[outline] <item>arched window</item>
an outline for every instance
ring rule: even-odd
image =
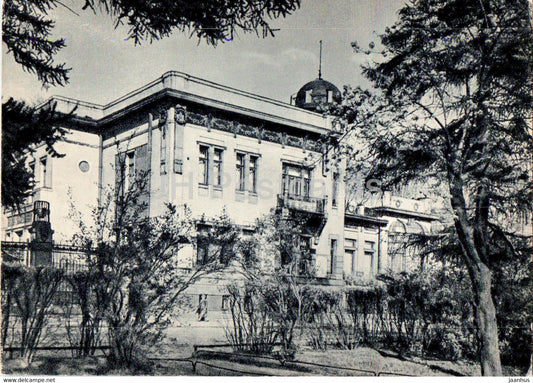
[[[406,225],[399,220],[397,220],[391,224],[389,231],[388,240],[388,248],[389,268],[392,272],[397,273],[405,270],[406,244]]]

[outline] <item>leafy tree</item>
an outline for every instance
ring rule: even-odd
[[[137,44],[144,40],[152,41],[166,37],[176,30],[183,32],[190,32],[200,38],[205,38],[209,44],[215,45],[219,42],[232,39],[237,31],[261,33],[263,37],[274,34],[274,30],[268,25],[271,19],[287,16],[299,8],[300,0],[255,1],[251,0],[213,0],[189,1],[160,0],[145,2],[126,0],[85,0],[82,10],[90,9],[108,14],[113,18],[116,27],[124,23],[129,26],[128,37]],[[67,6],[57,0],[5,0],[3,7],[3,31],[2,40],[18,64],[31,73],[36,73],[40,82],[44,85],[65,85],[68,81],[68,73],[70,69],[63,64],[54,64],[54,55],[66,45],[63,39],[53,41],[49,39],[55,24],[49,16],[50,11],[59,6]]]
[[[37,110],[23,102],[11,98],[2,105],[2,206],[10,208],[19,208],[30,195],[33,187],[33,175],[26,165],[26,156],[33,151],[36,144],[44,144],[48,153],[55,158],[65,156],[54,149],[53,144],[62,138],[67,132],[61,126],[70,118],[71,114],[61,115],[55,111],[56,104]]]
[[[349,92],[345,108],[347,120],[355,126],[355,134],[369,142],[368,148],[358,153],[374,161],[369,177],[381,180],[384,187],[407,184],[414,181],[433,180],[444,193],[460,248],[460,256],[469,275],[473,292],[474,316],[478,332],[480,362],[484,375],[502,375],[495,304],[491,294],[495,260],[490,248],[492,239],[496,239],[512,253],[516,253],[515,243],[521,232],[509,227],[506,223],[520,221],[531,212],[532,190],[530,171],[531,152],[533,141],[527,122],[531,112],[531,75],[533,36],[528,2],[524,0],[414,0],[400,10],[398,21],[380,37],[383,48],[381,62],[365,65],[362,71],[377,90],[375,95],[357,89]]]
[[[53,59],[54,55],[66,45],[63,39],[53,41],[49,39],[54,26],[54,21],[46,17],[49,11],[57,6],[61,2],[53,0],[8,0],[3,2],[2,40],[7,47],[7,52],[12,53],[16,62],[22,66],[24,70],[36,74],[40,82],[44,85],[62,85],[68,82],[68,68],[63,64],[54,64]]]

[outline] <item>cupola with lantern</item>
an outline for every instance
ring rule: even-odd
[[[322,74],[321,62],[322,60],[322,40],[320,40],[320,57],[318,74],[318,78],[305,84],[297,93],[294,102],[295,106],[308,110],[321,113],[329,109],[330,107],[341,103],[342,95],[338,88],[330,82],[323,79]]]

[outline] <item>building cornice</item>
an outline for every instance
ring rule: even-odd
[[[388,225],[388,221],[377,218],[371,216],[355,214],[346,213],[345,216],[345,225],[348,225],[350,223],[354,223],[358,224],[359,223],[375,226],[379,226],[383,227]]]
[[[178,101],[184,101],[277,124],[317,134],[326,134],[330,131],[331,117],[326,117],[317,113],[308,111],[289,104],[205,80],[176,71],[171,71],[165,73],[159,78],[105,105],[100,105],[60,96],[54,96],[39,107],[42,107],[53,102],[57,102],[57,112],[68,113],[76,107],[75,115],[80,119],[89,122],[94,121],[100,126],[110,123],[135,110],[157,101],[166,96],[170,96]]]
[[[439,220],[439,217],[434,215],[429,214],[420,212],[417,212],[389,207],[376,207],[372,208],[367,208],[367,210],[371,211],[375,216],[378,215],[382,216],[385,215],[396,217],[400,217],[415,218],[420,220],[431,221]]]

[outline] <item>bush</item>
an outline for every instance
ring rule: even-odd
[[[94,355],[95,349],[100,345],[102,336],[101,332],[106,310],[105,303],[105,295],[104,284],[99,283],[99,275],[97,270],[91,269],[73,272],[65,277],[72,294],[72,299],[63,301],[62,304],[64,315],[64,321],[68,339],[71,346],[75,348],[74,356],[85,356]],[[81,319],[78,323],[71,323],[75,312],[79,312]]]
[[[16,324],[20,339],[17,346],[21,348],[20,355],[27,363],[31,363],[35,350],[38,346],[52,310],[52,306],[63,277],[63,271],[47,267],[28,267],[23,265],[2,263],[2,341],[4,346],[6,340],[7,332],[10,327],[9,321],[14,317],[18,319]]]
[[[528,253],[521,257],[513,256],[509,259],[503,259],[495,269],[493,278],[499,282],[493,284],[493,294],[497,312],[501,357],[503,363],[522,368],[525,373],[531,364],[531,357],[532,353],[531,342],[533,336],[531,326],[533,322],[533,291],[532,286],[533,264]]]
[[[231,325],[225,328],[227,338],[230,343],[233,344],[236,351],[247,351],[259,354],[271,354],[278,337],[273,318],[270,316],[266,307],[262,301],[262,297],[258,292],[254,286],[248,285],[241,289],[235,285],[229,285],[228,290],[230,298],[230,310],[232,321]]]
[[[298,325],[304,321],[309,312],[313,300],[309,299],[309,295],[306,291],[306,286],[298,283],[289,276],[279,275],[254,281],[248,280],[242,288],[233,285],[228,287],[230,298],[230,310],[232,317],[232,324],[225,329],[227,337],[237,350],[245,350],[260,354],[271,353],[276,343],[280,343],[282,348],[280,355],[284,359],[289,359],[295,355],[296,349],[296,330]]]
[[[450,265],[449,267],[428,268],[422,271],[385,276],[387,287],[387,307],[384,319],[384,340],[391,347],[400,351],[434,356],[440,358],[454,360],[466,355],[472,355],[475,345],[474,340],[472,308],[469,283],[463,271]]]
[[[308,335],[310,344],[314,349],[321,350],[327,350],[329,344],[342,349],[354,349],[359,344],[360,336],[344,308],[342,291],[337,291],[325,290],[319,287],[310,288],[308,296],[311,301],[311,309],[308,316]]]
[[[374,345],[378,339],[380,332],[380,325],[383,320],[383,314],[385,297],[385,293],[382,287],[378,286],[373,286],[369,287],[351,287],[346,290],[346,294],[347,310],[350,316],[354,331],[359,336],[360,342],[366,345]]]

